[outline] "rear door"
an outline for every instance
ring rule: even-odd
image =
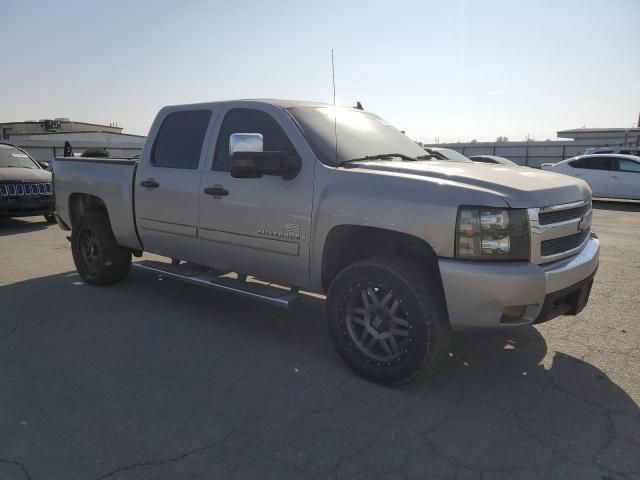
[[[203,173],[200,195],[200,213],[199,228],[202,247],[210,257],[208,264],[224,269],[251,274],[263,279],[303,287],[308,285],[311,215],[315,157],[295,123],[283,109],[265,104],[252,104],[252,108],[228,108],[224,114],[212,155],[212,167]],[[295,178],[286,180],[278,176],[266,175],[260,178],[233,178],[230,173],[229,138],[232,133],[262,133],[265,151],[283,151],[300,156],[303,166]],[[206,194],[215,188],[219,195]]]
[[[609,182],[609,178],[612,168],[612,159],[604,155],[594,155],[580,158],[569,163],[570,169],[568,173],[573,176],[584,180],[589,184],[594,196],[598,196],[603,197],[607,195],[607,187]]]
[[[615,168],[611,173],[608,188],[608,196],[618,198],[640,199],[640,161],[631,160],[618,157],[614,159]]]
[[[155,138],[152,130],[150,137],[155,139],[153,145],[143,153],[136,175],[135,192],[135,212],[139,233],[145,250],[174,258],[196,261],[198,210],[201,173],[199,167],[206,157],[205,141],[212,114],[209,109],[201,108],[189,110],[171,111],[162,119],[159,128],[154,124]]]

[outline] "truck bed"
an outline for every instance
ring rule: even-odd
[[[119,244],[139,251],[142,247],[136,232],[133,189],[137,165],[137,161],[132,159],[80,158],[60,157],[55,159],[54,168],[54,190],[57,216],[71,228],[72,206],[75,196],[92,195],[102,200],[106,205],[114,235]]]

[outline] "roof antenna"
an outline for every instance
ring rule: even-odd
[[[332,77],[333,92],[334,122],[335,149],[335,160],[336,166],[338,163],[338,147],[337,126],[337,122],[336,99],[335,77],[334,56],[334,51],[335,50],[331,49],[331,55]]]

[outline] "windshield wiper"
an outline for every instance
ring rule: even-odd
[[[389,153],[385,154],[372,155],[340,161],[338,165],[339,166],[354,162],[361,161],[381,160],[385,160],[395,158],[399,158],[405,161],[414,161],[421,158],[412,157],[399,153]]]

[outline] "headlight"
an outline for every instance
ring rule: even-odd
[[[526,209],[503,209],[488,207],[459,207],[456,228],[456,258],[479,260],[528,260],[530,251],[528,215]]]

